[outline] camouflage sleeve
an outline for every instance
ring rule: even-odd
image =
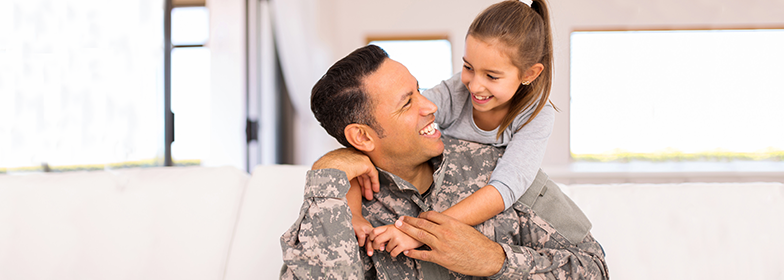
[[[283,254],[284,265],[280,279],[364,279],[363,263],[358,245],[352,227],[350,210],[345,199],[346,194],[350,186],[345,173],[335,168],[308,171],[305,189],[305,195],[298,219],[290,229],[284,233],[280,240]]]
[[[543,248],[536,250],[530,247],[505,244],[501,243],[506,255],[506,260],[501,270],[489,279],[608,279],[608,274],[603,252],[597,243],[589,233],[584,242],[576,246],[561,249]]]

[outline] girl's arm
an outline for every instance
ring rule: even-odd
[[[499,160],[487,185],[457,204],[444,211],[444,213],[466,224],[473,225],[481,223],[503,211],[511,207],[523,194],[533,182],[542,162],[549,137],[551,133],[554,121],[554,108],[548,104],[532,121],[517,132],[513,134],[504,154]],[[526,114],[531,113],[527,110],[517,117],[512,127],[517,127],[527,120]]]
[[[481,223],[491,218],[504,210],[504,201],[499,191],[493,185],[487,185],[469,196],[463,200],[444,211],[443,213],[464,223],[473,226]]]
[[[440,128],[446,128],[452,125],[457,120],[461,113],[465,101],[468,97],[467,91],[459,91],[460,88],[464,88],[461,79],[461,73],[459,72],[449,79],[445,80],[433,87],[422,92],[421,94],[436,105],[438,109],[435,114],[435,122],[438,123]]]
[[[373,229],[373,226],[362,216],[362,196],[360,187],[356,177],[350,181],[350,188],[346,195],[346,199],[352,215],[351,222],[359,245],[366,247],[369,256],[373,254],[372,246],[365,246],[366,237],[368,236]]]

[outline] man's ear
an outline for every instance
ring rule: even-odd
[[[374,139],[371,134],[375,132],[370,127],[366,125],[359,124],[353,123],[355,124],[350,124],[344,128],[344,134],[347,140],[352,146],[358,150],[365,152],[369,152],[374,150]]]
[[[543,64],[539,63],[536,63],[525,71],[523,74],[522,79],[523,83],[530,83],[532,82],[543,72],[544,68]]]

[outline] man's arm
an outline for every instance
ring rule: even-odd
[[[606,267],[603,256],[596,256],[583,250],[585,246],[589,246],[593,244],[582,244],[564,249],[550,248],[543,248],[538,250],[528,247],[505,244],[499,244],[490,240],[473,228],[443,214],[431,211],[420,214],[420,218],[403,217],[395,224],[400,230],[429,246],[431,251],[411,250],[403,253],[408,257],[436,263],[450,270],[468,275],[479,276],[490,276],[494,279],[524,279],[534,274],[545,274],[550,275],[555,279],[560,279],[564,277],[592,279],[607,279]]]
[[[308,170],[305,197],[298,219],[294,224],[281,238],[281,245],[284,263],[284,270],[280,279],[362,279],[364,274],[359,248],[352,227],[350,210],[344,198],[349,188],[349,184],[344,172],[334,169]]]
[[[331,151],[323,156],[312,165],[312,170],[325,169],[333,168],[343,171],[349,181],[356,178],[362,184],[369,184],[373,191],[378,192],[379,190],[378,172],[374,165],[366,155],[352,148],[342,148]],[[370,196],[372,197],[372,192]]]

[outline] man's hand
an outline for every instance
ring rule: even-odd
[[[396,257],[404,251],[419,248],[424,244],[407,235],[398,229],[393,225],[388,225],[375,228],[370,234],[368,238],[368,244],[365,246],[372,244],[372,248],[378,250],[385,250],[390,253],[392,257]]]
[[[313,164],[312,170],[332,168],[337,169],[345,172],[349,180],[356,178],[362,187],[365,198],[369,200],[373,199],[372,192],[379,192],[379,187],[378,172],[373,164],[366,155],[352,148],[341,148],[332,151],[323,156]]]
[[[404,251],[405,255],[412,258],[435,263],[455,272],[475,276],[491,276],[499,272],[503,266],[506,256],[500,244],[492,241],[473,228],[441,213],[428,211],[416,218],[404,216],[395,223],[396,227],[408,235],[430,247],[431,251],[415,250]]]

